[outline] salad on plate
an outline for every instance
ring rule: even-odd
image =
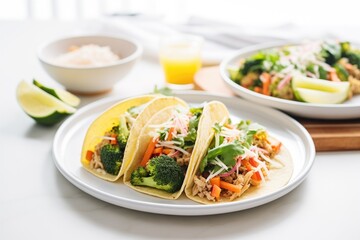
[[[315,103],[340,103],[350,99],[353,95],[360,94],[360,49],[356,48],[349,42],[329,41],[315,41],[297,45],[287,45],[280,47],[262,50],[240,60],[237,66],[233,66],[228,68],[230,79],[241,86],[261,94],[284,99],[291,100]]]

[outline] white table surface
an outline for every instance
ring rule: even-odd
[[[82,239],[159,239],[163,238],[180,239],[360,239],[360,151],[318,153],[313,167],[307,179],[297,188],[285,196],[273,202],[253,209],[221,215],[197,217],[187,217],[167,216],[133,211],[106,203],[86,194],[67,181],[55,167],[51,155],[52,141],[58,126],[47,128],[36,125],[33,121],[25,115],[16,102],[15,91],[16,86],[21,79],[30,80],[34,77],[46,84],[57,85],[42,69],[36,58],[36,49],[42,42],[56,37],[73,33],[79,30],[74,23],[38,22],[9,22],[1,21],[0,26],[0,65],[0,144],[1,148],[0,193],[0,239],[74,239],[78,237]],[[163,82],[161,70],[156,60],[152,62],[144,59],[139,63],[128,77],[117,85],[113,91],[105,96],[127,96],[152,91],[154,84]],[[95,101],[98,97],[82,98],[82,105]],[[129,87],[136,82],[137,88]]]

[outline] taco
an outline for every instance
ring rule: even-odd
[[[188,179],[186,186],[185,193],[187,197],[197,202],[205,204],[210,204],[235,201],[258,196],[272,192],[286,184],[291,177],[293,168],[291,158],[289,153],[282,143],[269,136],[265,128],[258,124],[247,121],[241,121],[235,125],[229,120],[223,122],[219,122],[213,125],[213,133],[209,138],[207,147],[203,148],[192,174]]]
[[[227,110],[223,104],[214,100],[199,107],[190,107],[186,105],[167,107],[149,120],[143,129],[139,137],[135,155],[124,175],[124,183],[137,191],[161,198],[170,199],[177,199],[183,191],[188,178],[191,174],[200,149],[206,147],[206,140],[211,132],[211,128],[214,123],[228,116]]]
[[[88,129],[83,144],[81,158],[82,166],[91,173],[100,178],[110,181],[115,181],[121,177],[127,167],[136,147],[136,141],[142,128],[151,117],[163,108],[174,105],[186,104],[177,98],[171,97],[165,97],[157,95],[146,95],[135,97],[124,100],[114,105],[105,111],[96,119],[92,123]]]

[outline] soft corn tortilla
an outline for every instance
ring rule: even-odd
[[[154,130],[147,126],[152,125],[161,124],[170,119],[174,108],[173,106],[164,109],[148,121],[141,133],[137,143],[136,152],[133,157],[135,158],[130,163],[128,169],[126,169],[124,176],[124,181],[126,185],[137,191],[150,195],[166,199],[177,199],[182,193],[188,180],[192,173],[195,165],[195,161],[198,159],[199,149],[206,147],[207,140],[213,125],[225,118],[228,118],[229,114],[225,106],[221,102],[215,101],[207,103],[204,107],[203,112],[200,118],[196,142],[191,156],[183,184],[180,190],[174,193],[169,193],[165,191],[143,186],[134,186],[130,183],[131,173],[138,167],[147,148],[147,144],[153,137],[149,134]]]
[[[192,189],[194,185],[193,179],[195,175],[199,172],[198,168],[202,159],[206,156],[208,148],[214,136],[213,132],[209,138],[208,136],[207,147],[203,148],[199,158],[194,168],[193,173],[188,179],[185,190],[185,193],[188,198],[196,202],[204,204],[216,204],[220,203],[229,202],[241,201],[247,199],[261,196],[273,192],[282,187],[288,183],[292,175],[293,169],[293,164],[290,153],[282,144],[280,151],[274,158],[280,160],[283,165],[283,168],[273,168],[269,169],[269,173],[270,179],[266,181],[258,186],[250,186],[240,197],[233,200],[232,201],[227,198],[223,198],[218,201],[211,201],[206,198],[202,198],[198,196],[192,196]]]
[[[182,100],[172,97],[167,97],[159,95],[144,95],[142,96],[126,99],[114,105],[102,113],[89,127],[84,140],[82,149],[81,160],[82,166],[88,171],[98,177],[110,181],[116,181],[123,175],[125,170],[133,157],[136,146],[136,142],[142,129],[142,128],[151,117],[156,114],[162,109],[172,105],[185,104]],[[135,122],[130,130],[129,136],[125,150],[121,167],[119,173],[116,175],[100,172],[90,167],[89,162],[86,158],[86,152],[89,150],[94,151],[96,145],[102,140],[99,136],[103,136],[105,132],[109,131],[114,126],[119,124],[119,116],[123,114],[131,107],[143,105],[143,104],[147,104],[137,117]]]

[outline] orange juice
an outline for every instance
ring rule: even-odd
[[[165,56],[161,56],[160,59],[164,72],[166,81],[169,83],[174,84],[192,84],[193,82],[195,73],[200,69],[201,65],[201,60],[200,56],[194,56],[187,58],[173,58]]]
[[[190,37],[186,34],[186,38],[172,38],[166,42],[163,43],[160,50],[160,62],[163,68],[166,82],[172,84],[180,85],[193,84],[194,78],[195,73],[200,69],[201,65],[201,38],[196,37],[194,36]]]

